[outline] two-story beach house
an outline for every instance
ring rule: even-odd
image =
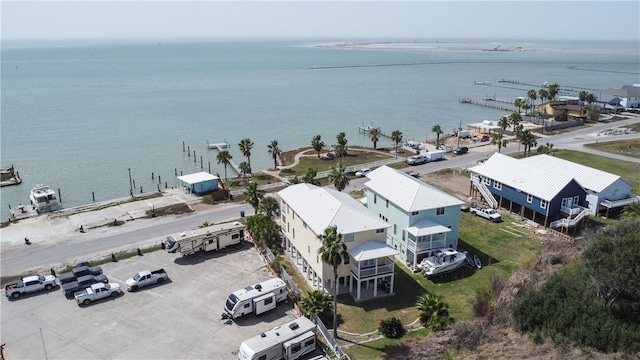
[[[382,166],[366,175],[370,180],[365,183],[366,205],[369,210],[379,218],[390,225],[387,234],[387,243],[399,252],[397,257],[413,269],[426,257],[430,256],[433,251],[444,248],[457,248],[460,223],[461,206],[464,202],[433,187],[405,173],[386,166]]]
[[[337,285],[337,294],[350,293],[356,301],[360,301],[394,294],[394,267],[393,256],[397,254],[396,250],[386,244],[387,228],[391,225],[369,212],[359,201],[344,193],[331,189],[304,183],[289,186],[278,192],[281,202],[281,226],[284,237],[283,242],[288,255],[301,271],[311,286],[317,289],[326,289],[333,295],[333,287]],[[318,236],[324,234],[324,230],[335,225],[347,248],[349,255],[338,269],[338,284],[333,284],[333,269],[331,265],[323,262],[318,252],[322,245]]]

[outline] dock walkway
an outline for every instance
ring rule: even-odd
[[[497,103],[487,103],[478,101],[468,98],[463,98],[459,99],[460,104],[461,103],[478,105],[496,109],[505,111],[512,112],[516,111],[515,107],[511,106],[502,105]]]
[[[228,143],[226,141],[222,143],[209,143],[207,140],[207,145],[208,149],[215,149],[221,152],[228,147]],[[237,174],[237,175],[241,175],[242,173],[241,169],[240,169],[238,164],[232,159],[229,159],[229,162],[232,167]]]

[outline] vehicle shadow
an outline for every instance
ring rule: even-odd
[[[252,243],[247,241],[243,241],[236,245],[227,247],[218,251],[200,251],[190,255],[184,256],[177,254],[178,257],[174,259],[174,263],[178,265],[194,265],[208,260],[217,258],[232,253],[236,253],[253,247]]]
[[[290,314],[292,309],[294,309],[292,304],[288,299],[277,304],[276,308],[272,310],[266,312],[259,315],[249,314],[229,321],[229,319],[224,319],[221,315],[221,320],[229,324],[233,323],[238,326],[244,327],[245,326],[252,326],[259,323],[266,322],[271,322]],[[221,310],[224,311],[222,308],[221,306]]]

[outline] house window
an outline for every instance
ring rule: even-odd
[[[393,227],[394,235],[397,235],[397,224],[394,224]]]
[[[367,260],[361,261],[361,269],[366,268],[374,267],[376,259],[371,259]]]
[[[528,203],[532,203],[533,197],[531,194],[527,194],[527,201]]]
[[[347,255],[344,259],[343,264],[345,265],[349,265],[350,263],[350,257],[348,256]]]
[[[487,185],[488,187],[491,183],[491,180],[487,177],[483,177],[483,184]]]
[[[283,212],[281,219],[282,217],[282,221],[286,223],[286,217]]]
[[[289,223],[287,223],[287,232],[291,231],[289,229]]]
[[[292,238],[295,239],[295,228],[293,228],[292,231]]]
[[[292,219],[295,220],[295,212],[292,212]]]
[[[546,209],[547,207],[547,202],[546,200],[542,200],[541,198],[540,202],[540,206],[542,209]]]
[[[307,229],[307,226],[306,222],[303,222],[303,225],[304,229]]]
[[[380,213],[379,216],[379,217],[385,221],[386,222],[388,222],[388,220],[385,216]]]
[[[414,216],[419,214],[419,211],[415,211],[411,212],[411,215]]]
[[[386,206],[388,209],[389,205],[389,201],[387,198],[386,202]]]
[[[308,245],[308,253],[310,253],[310,245]]]
[[[501,190],[502,188],[502,183],[497,181],[494,181],[494,188],[498,190]]]
[[[374,204],[378,203],[377,202],[377,194],[374,194],[373,201]]]
[[[445,208],[443,207],[439,208],[437,208],[436,211],[436,215],[444,215],[445,211]]]
[[[404,229],[402,232],[402,241],[405,241],[406,236],[406,232]]]
[[[579,196],[574,196],[573,200],[573,204],[578,205],[579,205]]]
[[[383,233],[384,231],[384,229],[376,229],[376,233]]]
[[[353,242],[355,239],[355,235],[352,233],[348,234],[343,234],[343,241],[344,243]]]

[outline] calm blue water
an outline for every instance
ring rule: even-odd
[[[402,130],[405,139],[433,138],[430,128],[437,123],[448,133],[457,125],[502,117],[505,112],[459,103],[458,99],[464,97],[479,99],[487,95],[508,99],[524,96],[526,92],[492,87],[473,85],[474,81],[492,81],[503,78],[534,84],[549,82],[598,89],[640,83],[639,43],[582,43],[554,42],[517,44],[503,42],[503,47],[520,46],[537,51],[492,52],[472,49],[494,47],[487,43],[429,44],[438,49],[424,49],[422,43],[411,49],[348,49],[320,48],[308,41],[232,42],[142,42],[136,43],[76,43],[2,44],[1,101],[1,166],[15,165],[24,182],[19,186],[1,188],[1,219],[9,218],[8,205],[27,203],[29,190],[35,184],[46,184],[62,192],[63,206],[69,207],[92,202],[92,191],[98,201],[127,196],[129,192],[129,167],[138,188],[148,191],[157,187],[157,174],[171,186],[176,184],[174,169],[185,174],[200,171],[200,155],[206,172],[210,161],[213,172],[225,173],[215,160],[216,150],[206,150],[205,142],[229,141],[231,154],[237,162],[244,160],[236,144],[248,136],[255,143],[251,160],[254,171],[274,166],[266,148],[272,140],[277,140],[282,150],[308,145],[314,134],[320,134],[325,142],[333,143],[338,132],[346,132],[349,144],[370,145],[370,141],[358,132],[358,126],[371,123],[385,130]],[[572,65],[593,69],[627,71],[635,74],[569,70]],[[181,150],[183,142],[197,153],[196,163]],[[407,66],[352,67],[357,65],[427,63]],[[380,146],[390,145],[385,139]]]

